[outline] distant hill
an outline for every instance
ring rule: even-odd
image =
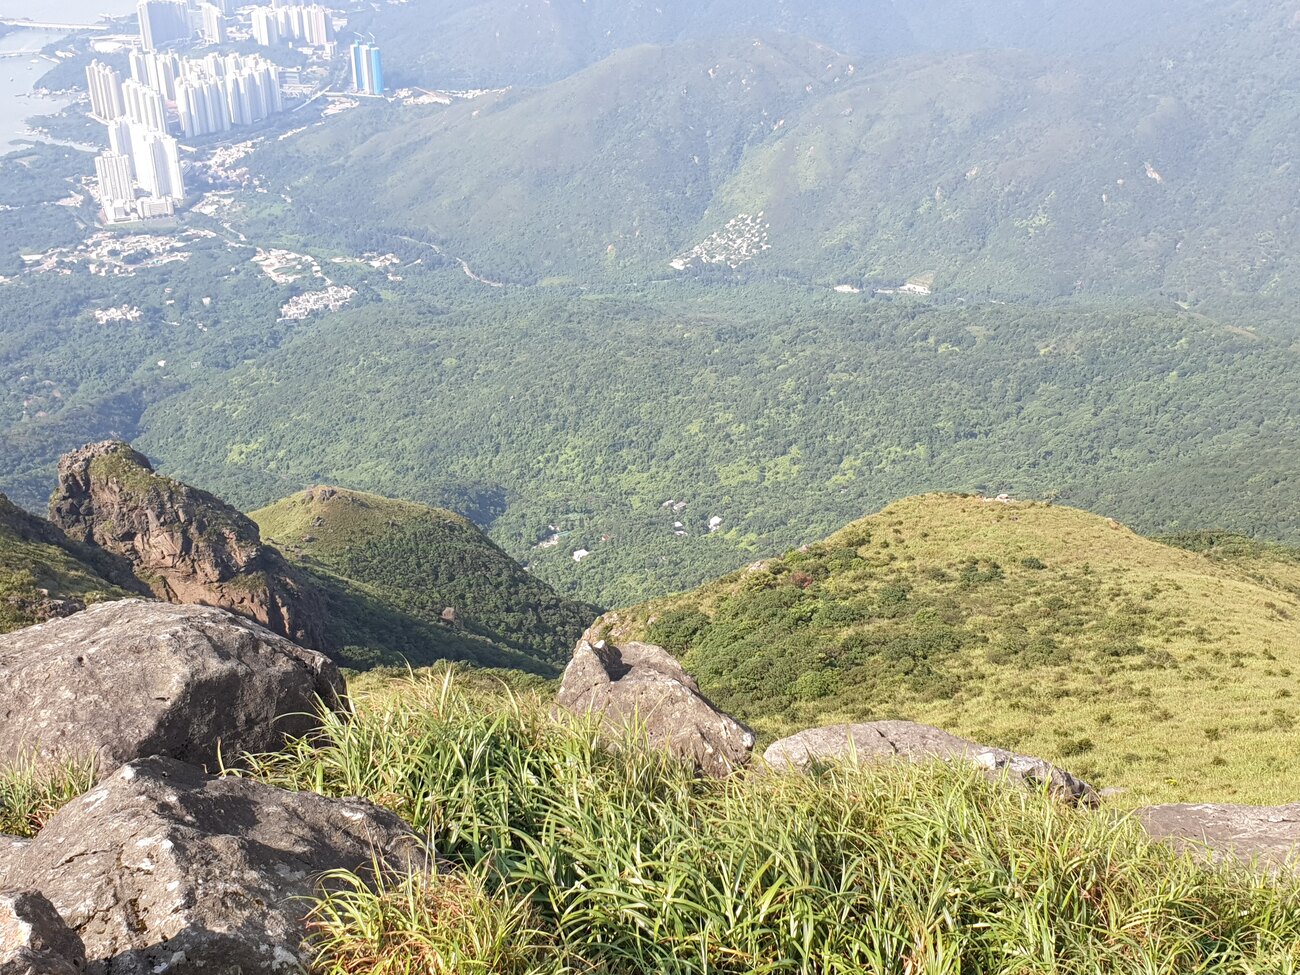
[[[598,613],[597,608],[562,598],[548,586],[532,577],[466,519],[445,510],[332,487],[316,487],[251,513],[266,542],[276,545],[295,564],[372,596],[378,602],[438,628],[447,635],[462,633],[556,665],[563,665],[582,631]]]
[[[281,179],[310,220],[394,227],[446,246],[488,277],[518,283],[568,277],[585,282],[707,273],[722,281],[767,276],[877,291],[918,279],[934,290],[999,297],[1157,296],[1195,302],[1245,295],[1294,300],[1300,255],[1290,225],[1300,204],[1300,184],[1288,176],[1288,161],[1300,154],[1300,104],[1274,96],[1300,83],[1295,51],[1300,25],[1285,4],[1196,5],[1151,43],[1081,44],[1063,51],[1007,22],[959,43],[909,43],[901,56],[867,59],[833,45],[835,31],[800,36],[765,33],[627,47],[551,84],[440,107],[367,111],[262,150],[258,164]],[[972,10],[938,2],[934,23],[954,29]],[[1072,18],[1055,4],[1019,4],[1055,10],[1027,22],[1059,39],[1044,22]],[[1139,11],[1127,10],[1106,29],[1083,30],[1087,38],[1111,37]],[[698,250],[718,258],[678,273],[669,266]]]
[[[1101,785],[1129,788],[1135,801],[1158,781],[1160,794],[1204,801],[1283,801],[1294,796],[1291,773],[1295,726],[1300,714],[1293,683],[1300,624],[1300,559],[1296,552],[1213,536],[1181,536],[1196,552],[1140,537],[1113,520],[1054,505],[933,494],[893,504],[815,544],[753,565],[699,589],[612,614],[596,626],[618,638],[645,638],[673,648],[717,702],[772,737],[810,724],[904,717],[1064,761]]]
[[[421,666],[445,659],[553,676],[598,609],[562,597],[527,573],[468,521],[447,511],[334,488],[315,488],[261,510],[252,521],[214,495],[154,472],[147,458],[121,441],[108,441],[79,449],[62,457],[49,523],[20,510],[0,494],[0,633],[76,611],[90,602],[133,595],[224,607],[360,670],[375,666]]]

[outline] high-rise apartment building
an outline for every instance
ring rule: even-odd
[[[281,39],[279,23],[275,9],[266,7],[258,7],[252,11],[252,31],[255,41],[260,45],[266,47],[279,46]]]
[[[224,88],[219,77],[181,82],[178,86],[177,106],[182,130],[187,137],[201,136],[228,131],[232,125]]]
[[[380,49],[376,45],[354,42],[351,46],[351,61],[354,90],[359,93],[378,95],[384,92],[384,82]]]
[[[134,200],[133,172],[130,156],[111,151],[102,154],[95,159],[95,166],[101,200],[106,206],[111,203],[129,202]]]
[[[327,46],[335,40],[335,32],[332,15],[328,9],[318,4],[314,4],[304,7],[304,38],[310,45],[320,47]]]
[[[91,102],[92,115],[100,121],[107,123],[124,115],[125,107],[122,92],[122,75],[114,68],[95,59],[86,69],[87,84]]]
[[[132,122],[142,126],[148,131],[162,133],[167,132],[167,118],[163,96],[158,90],[128,79],[122,86],[126,117]]]
[[[215,45],[224,43],[226,39],[225,15],[222,9],[211,3],[200,3],[198,10],[201,21],[203,39],[206,44]]]
[[[176,202],[183,200],[185,193],[183,176],[179,160],[178,144],[174,138],[157,133],[146,133],[142,147],[143,152],[134,158],[137,181],[148,196],[159,198],[169,198]]]
[[[137,7],[142,43],[145,51],[155,51],[171,43],[188,39],[191,35],[188,6],[185,0],[139,0]]]

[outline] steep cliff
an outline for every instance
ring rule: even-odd
[[[320,625],[323,613],[320,598],[276,550],[262,544],[256,523],[212,495],[156,473],[146,458],[121,441],[106,441],[73,451],[59,460],[59,484],[50,501],[49,518],[73,541],[92,545],[129,560],[136,576],[161,600],[225,607],[299,643],[313,647],[325,644]]]

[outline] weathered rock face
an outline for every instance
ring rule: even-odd
[[[855,725],[838,725],[808,730],[778,741],[767,747],[764,758],[768,766],[804,769],[816,762],[845,761],[855,757],[860,761],[878,761],[891,759],[965,761],[996,775],[1004,775],[1011,780],[1035,787],[1046,785],[1054,796],[1069,802],[1095,805],[1099,799],[1091,786],[1067,772],[1038,759],[975,743],[934,728],[906,721],[882,721]]]
[[[418,838],[398,818],[367,803],[278,790],[246,779],[210,777],[187,765],[156,757],[125,766],[98,787],[58,811],[28,848],[13,855],[9,882],[41,890],[84,941],[94,975],[246,975],[292,971],[307,963],[305,915],[321,874],[336,870],[366,871],[374,861],[398,870],[423,864]]]
[[[133,599],[97,604],[78,614],[0,636],[0,765],[36,757],[42,762],[95,757],[104,773],[127,761],[151,755],[169,755],[197,765],[214,765],[219,747],[228,762],[243,752],[278,749],[286,735],[307,735],[316,725],[317,697],[336,708],[345,689],[338,670],[325,656],[299,646],[223,609],[174,605]]]
[[[75,541],[90,544],[130,560],[137,577],[148,585],[156,597],[171,602],[221,606],[250,618],[277,633],[308,646],[321,646],[317,623],[321,618],[319,599],[277,551],[261,544],[258,527],[241,513],[210,494],[155,473],[147,459],[123,442],[109,441],[84,447],[61,458],[58,467],[59,483],[49,505],[49,519]]]
[[[1201,804],[1156,806],[1138,810],[1136,815],[1150,834],[1157,839],[1167,839],[1180,849],[1207,851],[1215,857],[1230,857],[1247,862],[1256,861],[1267,869],[1290,869],[1300,872],[1300,804],[1272,807]]]
[[[33,891],[0,891],[0,975],[77,975],[86,969],[85,949],[80,937],[68,927],[50,902],[40,893]]]
[[[563,677],[556,703],[574,713],[601,713],[605,726],[616,735],[635,721],[641,723],[651,746],[664,747],[693,762],[702,773],[720,778],[750,763],[755,737],[750,730],[712,705],[700,692],[697,684],[664,648],[635,642],[618,645],[580,641]]]

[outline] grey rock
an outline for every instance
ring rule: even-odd
[[[214,778],[172,759],[154,758],[126,765],[87,794],[62,808],[11,865],[10,880],[42,891],[85,943],[91,975],[251,975],[298,970],[309,963],[305,918],[323,875],[336,870],[366,871],[374,862],[395,870],[411,870],[423,863],[418,837],[396,817],[365,802],[281,790],[239,777]]]
[[[675,754],[694,763],[699,772],[721,778],[750,763],[755,736],[747,727],[719,710],[702,695],[696,683],[664,648],[635,641],[618,645],[581,640],[564,673],[556,703],[577,714],[600,714],[605,728],[615,737],[635,723],[642,728],[651,746],[667,748]]]
[[[765,763],[774,768],[790,767],[802,770],[817,762],[845,761],[855,757],[861,761],[904,759],[914,761],[935,760],[968,762],[996,776],[1004,776],[1014,782],[1035,787],[1046,785],[1053,796],[1069,802],[1093,806],[1099,801],[1095,790],[1085,782],[1043,760],[972,742],[935,728],[906,721],[895,720],[849,725],[837,725],[807,730],[773,743],[764,754]]]
[[[1138,810],[1135,815],[1154,838],[1167,840],[1181,850],[1207,854],[1213,859],[1231,858],[1242,862],[1257,863],[1267,869],[1290,869],[1300,873],[1300,804],[1276,807],[1206,804],[1176,804],[1149,807]]]
[[[325,656],[301,647],[227,611],[214,608],[125,600],[98,604],[72,616],[0,636],[0,765],[36,760],[38,765],[94,758],[103,774],[130,760],[159,753],[211,768],[220,753],[230,763],[243,751],[271,751],[281,746],[286,735],[306,735],[317,726],[318,698],[339,708],[345,685],[336,667]]]
[[[77,975],[86,969],[86,957],[83,942],[67,925],[47,899],[36,891],[0,891],[0,975]]]

